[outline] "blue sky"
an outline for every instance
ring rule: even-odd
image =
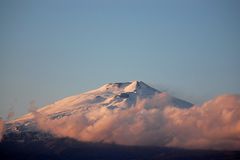
[[[228,93],[240,93],[240,5],[239,0],[168,0],[162,1],[144,0],[81,0],[77,1],[45,0],[34,1],[30,0],[0,0],[0,7],[0,112],[3,117],[11,110],[15,111],[17,116],[27,112],[30,100],[35,100],[39,106],[46,105],[64,97],[76,94],[99,87],[103,84],[110,82],[141,80],[161,90],[165,90],[176,96],[195,103],[200,103],[217,95]]]

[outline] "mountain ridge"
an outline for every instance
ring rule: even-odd
[[[99,105],[106,108],[111,109],[125,109],[135,105],[138,98],[142,99],[146,99],[151,98],[157,94],[163,95],[167,93],[162,92],[152,87],[141,81],[134,80],[129,82],[122,82],[108,83],[96,89],[92,90],[72,96],[67,97],[59,100],[53,103],[37,109],[38,112],[46,114],[51,116],[53,114],[65,112],[68,110],[75,110],[80,109],[86,107],[88,108],[94,105]],[[190,108],[193,104],[189,102],[185,101],[169,95],[168,95],[171,99],[168,105],[173,105],[180,108]],[[22,120],[28,119],[33,117],[31,112],[23,116],[12,121],[10,123],[18,122]],[[61,115],[64,116],[64,114]]]
[[[232,150],[235,149],[239,150],[238,136],[239,130],[239,113],[240,99],[239,95],[222,95],[212,99],[204,103],[200,106],[193,105],[190,103],[172,96],[164,92],[159,91],[143,83],[136,81],[121,83],[109,83],[104,85],[99,88],[77,95],[65,98],[47,106],[34,110],[30,113],[13,121],[5,123],[4,136],[13,135],[20,136],[20,141],[24,140],[21,135],[32,135],[34,140],[44,139],[46,135],[41,133],[49,133],[57,137],[69,137],[80,141],[89,142],[93,142],[114,143],[124,145],[137,145],[174,147],[187,148]]]

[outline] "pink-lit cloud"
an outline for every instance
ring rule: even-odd
[[[206,102],[200,106],[194,106],[188,109],[182,109],[172,106],[168,106],[167,101],[169,97],[166,95],[157,95],[151,99],[138,100],[135,106],[124,110],[110,110],[101,106],[96,106],[84,112],[76,113],[70,116],[66,116],[59,119],[50,119],[38,112],[33,112],[35,118],[39,128],[52,133],[57,136],[64,137],[71,137],[81,141],[104,142],[128,145],[148,145],[165,146],[191,148],[214,149],[240,149],[240,95],[223,95]]]
[[[4,122],[0,116],[0,142],[2,139],[2,137],[4,133]]]
[[[175,108],[166,108],[164,111],[164,116],[166,120],[166,131],[172,132],[174,138],[166,145],[170,146],[192,148],[202,148],[225,149],[240,149],[240,95],[224,95],[216,98],[205,103],[201,106],[196,106],[189,109],[182,110]]]

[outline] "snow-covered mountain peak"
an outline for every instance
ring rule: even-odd
[[[97,89],[93,90],[77,95],[68,97],[41,108],[36,111],[42,114],[47,115],[52,119],[59,118],[76,114],[84,113],[97,107],[102,107],[113,110],[118,109],[126,109],[131,107],[135,105],[138,99],[149,99],[156,95],[163,95],[159,97],[165,97],[165,93],[159,91],[153,88],[141,81],[130,81],[132,82],[110,83],[106,84]],[[182,108],[188,107],[192,106],[192,104],[183,100],[173,97],[169,96],[166,103],[165,99],[164,103]],[[33,115],[30,113],[14,121],[25,121],[33,118]]]
[[[145,83],[144,83],[140,81],[134,81],[130,82],[130,84],[123,90],[126,92],[135,92],[145,86],[146,86]]]
[[[124,91],[127,92],[134,92],[139,94],[140,95],[147,95],[151,94],[149,95],[156,93],[157,93],[161,92],[149,86],[143,82],[141,81],[132,81],[129,85],[124,88]]]
[[[151,95],[156,93],[160,93],[161,92],[149,86],[143,82],[142,81],[138,81],[134,80],[136,81],[125,82],[109,83],[108,83],[95,90],[93,90],[86,93],[92,93],[90,94],[97,93],[101,93],[106,92],[110,93],[110,92],[115,94],[126,93],[132,93],[130,92],[137,93],[139,96],[144,95]]]

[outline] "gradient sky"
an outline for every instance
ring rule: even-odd
[[[228,93],[240,93],[240,0],[167,0],[163,1],[145,0],[80,0],[76,1],[62,0],[0,0],[0,7],[0,116],[6,117],[7,113],[12,110],[16,111],[16,116],[28,112],[30,100],[35,100],[38,106],[46,105],[64,97],[69,96],[93,89],[110,82],[141,80],[161,90],[167,91],[176,96],[194,103],[200,103],[217,95]]]

